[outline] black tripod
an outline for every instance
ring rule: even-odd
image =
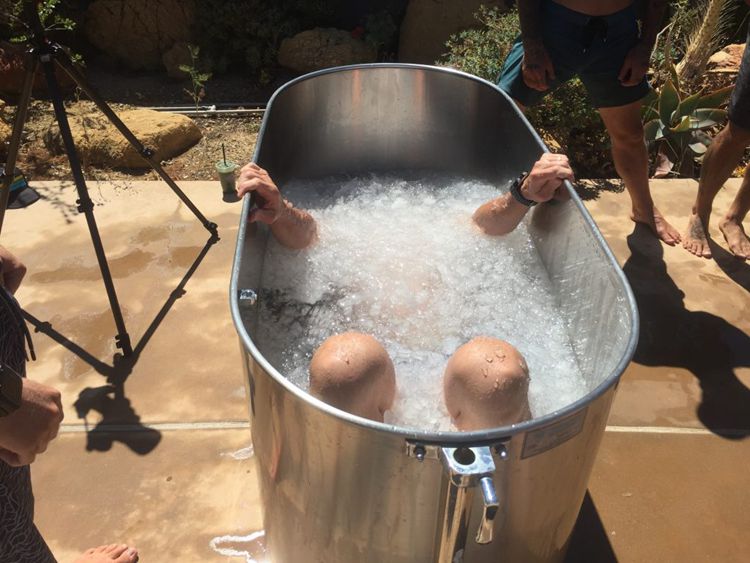
[[[110,121],[168,185],[211,234],[213,239],[218,240],[217,225],[209,221],[169,176],[154,158],[154,151],[144,146],[124,124],[102,98],[95,92],[78,71],[65,51],[58,45],[47,38],[36,8],[36,2],[28,1],[24,7],[25,20],[30,23],[33,33],[27,53],[25,80],[19,101],[0,190],[0,226],[1,230],[23,130],[31,97],[35,74],[41,62],[56,117],[78,195],[78,211],[85,215],[88,227],[118,333],[115,337],[116,345],[126,357],[134,353],[125,325],[109,267],[93,212],[94,206],[88,192],[73,139],[55,72],[55,63],[70,76],[77,85],[96,105]]]

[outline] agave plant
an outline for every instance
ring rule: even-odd
[[[646,141],[657,144],[662,162],[657,170],[656,177],[667,176],[674,168],[682,175],[692,176],[694,159],[703,155],[711,141],[711,136],[705,131],[725,121],[727,111],[719,107],[729,99],[733,86],[706,93],[702,90],[691,95],[681,91],[680,84],[675,68],[671,64],[670,77],[658,91],[652,91],[644,101],[643,109],[644,129]]]

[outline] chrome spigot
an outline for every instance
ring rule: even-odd
[[[476,537],[476,543],[481,544],[487,544],[492,542],[493,538],[493,524],[499,508],[499,504],[496,493],[493,480],[491,476],[485,476],[480,479],[479,483],[483,496],[483,512],[479,528]]]

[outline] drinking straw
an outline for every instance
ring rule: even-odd
[[[225,150],[225,147],[223,142],[221,145],[224,164],[226,167],[227,165]]]

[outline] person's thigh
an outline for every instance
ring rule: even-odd
[[[748,36],[744,53],[736,83],[730,101],[728,109],[729,120],[735,125],[745,130],[750,131],[750,26],[748,29]]]
[[[619,76],[628,53],[638,43],[638,27],[634,14],[629,9],[609,22],[606,36],[600,36],[595,39],[587,55],[585,65],[580,72],[580,77],[585,86],[593,105],[598,108],[623,107],[640,100],[648,94],[650,87],[645,77],[635,86],[624,86],[621,82]]]
[[[529,87],[524,81],[522,68],[524,51],[521,35],[517,38],[505,60],[498,83],[499,87],[516,101],[521,103],[525,107],[535,105],[545,96],[575,76],[580,60],[580,46],[578,42],[580,31],[575,24],[564,17],[568,10],[554,3],[545,3],[542,7],[542,32],[544,45],[553,65],[555,75],[554,79],[550,80],[548,89],[540,92]]]

